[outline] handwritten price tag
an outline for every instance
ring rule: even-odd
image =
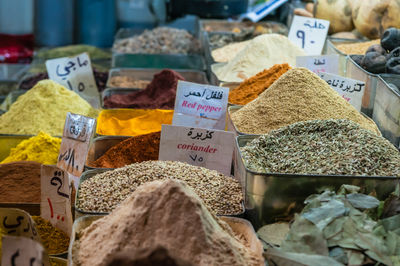
[[[83,53],[73,57],[66,57],[48,60],[46,62],[46,66],[48,74],[50,79],[64,86],[69,89],[74,91],[91,104],[95,108],[100,108],[100,97],[94,77],[92,68],[89,56],[87,53]]]
[[[362,100],[364,93],[365,87],[365,83],[361,81],[347,78],[338,75],[327,73],[319,73],[319,76],[324,80],[336,91],[359,111],[361,112]]]
[[[208,129],[185,127],[169,125],[162,125],[162,129],[160,143],[159,160],[168,160],[185,162],[192,165],[201,166],[209,169],[216,170],[227,175],[230,175],[234,143],[234,134],[230,132]]]
[[[42,165],[41,170],[41,203],[40,207],[41,211],[41,216],[45,219],[51,222],[52,225],[62,230],[69,235],[71,235],[73,219],[72,218],[70,193],[71,189],[69,179],[69,174],[56,166],[50,165]]]
[[[225,127],[226,113],[229,89],[228,88],[206,85],[187,82],[183,81],[179,81],[177,87],[177,94],[175,104],[175,109],[173,119],[173,125],[184,126],[189,126],[207,128],[224,129]]]
[[[86,117],[81,115],[68,113],[66,119],[62,141],[57,166],[62,169],[68,172],[73,180],[76,189],[79,183],[79,178],[83,171],[89,147],[90,140],[94,131],[96,120],[92,118]]]
[[[290,41],[291,41],[299,47],[305,50],[306,54],[311,55],[320,55],[322,51],[328,31],[330,22],[326,20],[312,18],[299,16],[294,16],[289,33],[288,37]]]
[[[50,265],[49,260],[42,245],[38,242],[26,237],[7,236],[3,236],[2,241],[2,252],[1,265],[6,266],[14,266],[18,265],[25,266],[40,266],[44,265],[48,266]]]
[[[296,57],[296,67],[303,67],[307,68],[317,74],[320,72],[324,72],[338,74],[339,68],[339,56],[337,55],[322,55],[320,56],[300,56]]]
[[[28,237],[37,241],[40,241],[40,238],[34,226],[34,222],[28,213],[24,211],[19,209],[7,208],[0,208],[0,227],[2,232],[7,235],[20,236]]]

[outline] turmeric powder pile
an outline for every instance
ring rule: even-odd
[[[9,156],[4,159],[1,163],[8,163],[18,161],[33,161],[38,162],[42,164],[56,164],[57,162],[61,142],[60,138],[53,137],[41,131],[38,135],[23,141],[19,143],[16,147],[11,149]]]
[[[255,99],[282,75],[288,71],[291,67],[286,63],[284,64],[276,64],[270,68],[261,72],[250,78],[244,81],[237,87],[230,92],[228,101],[232,104],[240,105],[244,105],[250,102]]]

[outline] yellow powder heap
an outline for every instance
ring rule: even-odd
[[[62,136],[66,116],[68,112],[79,114],[92,117],[96,117],[98,112],[87,102],[74,92],[69,90],[53,81],[49,80],[44,80],[39,82],[30,90],[18,98],[16,102],[12,104],[8,112],[0,116],[0,134],[13,134],[36,135],[41,131],[46,132],[51,135]]]
[[[23,141],[14,148],[12,148],[10,153],[8,157],[4,159],[1,163],[7,163],[19,161],[33,161],[38,162],[42,164],[56,164],[58,156],[61,143],[61,138],[52,137],[44,132],[40,132],[38,135]]]

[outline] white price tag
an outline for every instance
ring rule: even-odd
[[[56,166],[50,165],[42,165],[41,170],[41,200],[40,211],[43,218],[51,222],[52,225],[64,231],[66,234],[71,235],[73,219],[72,220],[71,203],[70,197],[72,188],[70,185],[69,174]]]
[[[303,67],[307,68],[313,72],[317,74],[320,72],[325,72],[329,73],[338,74],[339,68],[339,56],[337,55],[322,55],[320,56],[300,56],[296,57],[296,67]]]
[[[96,119],[91,118],[81,115],[68,113],[66,119],[63,136],[60,148],[60,151],[57,164],[58,167],[68,172],[74,181],[75,188],[77,188],[79,183],[79,178],[84,169],[84,166],[89,148],[89,144],[95,128]]]
[[[100,108],[100,97],[94,77],[90,59],[88,53],[83,53],[73,57],[66,57],[48,60],[46,62],[46,66],[49,77],[52,80],[79,94],[82,98],[89,102],[94,108]]]
[[[162,125],[161,137],[160,141],[159,160],[168,160],[185,162],[192,165],[201,166],[209,169],[216,170],[230,176],[233,151],[234,147],[234,133],[219,130],[196,128],[167,125]]]
[[[343,77],[338,75],[327,73],[319,73],[319,76],[324,80],[336,91],[359,111],[361,111],[362,99],[364,94],[365,86],[365,82],[360,81]]]
[[[320,55],[322,51],[328,31],[330,22],[326,20],[312,18],[299,16],[294,16],[289,33],[288,37],[290,41],[291,41],[299,47],[305,50],[307,55]]]
[[[18,265],[25,266],[35,266],[50,265],[48,258],[45,254],[45,251],[43,247],[40,243],[29,238],[24,237],[10,236],[3,236],[1,240],[2,242],[2,250],[1,265],[6,266],[14,266]]]
[[[229,88],[220,87],[193,83],[182,81],[178,81],[173,120],[173,125],[199,127],[204,128],[225,129],[226,116]]]
[[[34,222],[28,213],[20,209],[6,208],[0,208],[0,229],[4,234],[16,236],[22,236],[30,238],[40,242],[40,238],[34,226]]]

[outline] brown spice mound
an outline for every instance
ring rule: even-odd
[[[269,89],[260,94],[258,98],[247,104],[242,108],[231,114],[232,121],[240,132],[251,134],[265,134],[273,130],[301,121],[335,119],[347,119],[357,123],[366,129],[370,130],[379,135],[380,133],[375,123],[362,115],[349,103],[344,99],[323,80],[311,71],[305,68],[296,68],[288,71],[280,77],[277,81],[273,83]]]
[[[145,248],[163,247],[167,250],[171,257],[190,262],[196,265],[264,265],[262,256],[247,248],[234,237],[232,231],[227,224],[216,217],[208,210],[198,196],[183,183],[175,180],[166,180],[164,181],[155,181],[141,186],[115,210],[110,214],[94,222],[82,232],[79,244],[80,248],[77,254],[78,261],[83,265],[103,265],[113,254],[134,249]]]
[[[34,203],[39,203],[41,199],[40,180],[41,168],[41,164],[36,162],[26,161],[21,162],[15,162],[4,164],[0,164],[0,202],[16,202],[21,203],[25,202]]]
[[[92,167],[105,168],[117,168],[134,163],[152,160],[157,160],[158,158],[161,132],[156,132],[152,133],[129,138],[112,147],[103,155],[95,161],[88,165]]]
[[[263,71],[248,79],[244,81],[236,88],[229,92],[229,103],[240,105],[244,105],[250,102],[255,99],[264,91],[276,81],[279,77],[285,73],[290,69],[290,65],[286,64],[276,64],[270,68]]]

